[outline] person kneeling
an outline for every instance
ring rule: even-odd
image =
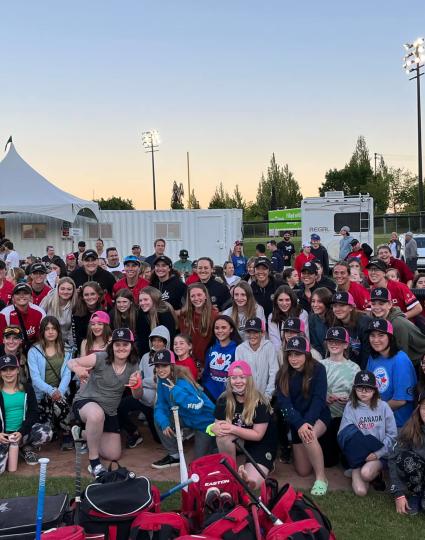
[[[73,410],[77,421],[85,425],[84,431],[78,426],[73,426],[72,433],[74,440],[84,438],[87,442],[90,463],[88,468],[90,473],[95,477],[103,474],[106,470],[100,462],[100,456],[111,461],[119,459],[121,452],[121,441],[117,410],[125,387],[129,385],[133,397],[137,399],[141,398],[141,377],[138,368],[138,356],[131,330],[124,328],[113,330],[112,339],[105,351],[95,353],[68,361],[68,367],[82,380],[87,380],[86,384],[80,386],[74,401]]]
[[[216,435],[219,452],[226,453],[236,460],[236,448],[234,442],[234,438],[240,438],[244,443],[245,448],[253,458],[266,476],[273,468],[273,464],[276,456],[277,438],[276,430],[272,415],[273,411],[267,398],[257,391],[254,384],[251,367],[247,362],[240,360],[234,362],[229,366],[225,392],[217,400],[215,412],[216,420],[210,430]],[[254,489],[258,489],[263,481],[263,478],[250,462],[239,467],[239,472],[244,480]]]
[[[49,425],[39,423],[37,401],[33,387],[28,383],[22,385],[19,381],[20,366],[17,357],[13,355],[5,355],[0,357],[0,475],[4,472],[9,459],[9,469],[12,473],[17,467],[17,455],[13,458],[12,447],[21,447],[20,453],[28,465],[34,465],[38,464],[38,457],[34,449],[51,440],[53,433]],[[15,464],[11,463],[11,459],[15,459]]]

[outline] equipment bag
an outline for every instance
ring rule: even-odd
[[[0,499],[0,538],[7,540],[34,540],[36,528],[36,515],[38,498],[34,496],[8,499]],[[44,506],[43,523],[42,530],[48,530],[61,525],[63,521],[63,517],[68,507],[68,494],[60,494],[58,495],[45,497]]]
[[[189,533],[189,526],[187,520],[177,513],[173,512],[151,513],[153,512],[140,512],[131,525],[130,540],[170,540]]]
[[[85,540],[86,536],[82,527],[74,525],[72,525],[46,532],[41,535],[42,540]]]
[[[119,540],[128,538],[132,522],[142,510],[159,511],[159,493],[157,489],[151,486],[150,480],[143,476],[104,484],[99,482],[88,485],[85,490],[80,508],[80,524],[88,535],[103,533],[108,540]]]
[[[306,519],[272,527],[267,534],[266,540],[323,540],[330,538],[328,530],[315,519]]]
[[[310,536],[312,538],[333,540],[334,536],[330,520],[322,512],[315,502],[303,493],[297,491],[289,484],[284,485],[273,499],[268,499],[268,493],[264,483],[261,488],[261,499],[276,517],[285,523],[297,522],[303,520],[315,519],[326,533],[326,536]],[[259,510],[260,525],[267,531],[272,528],[272,524],[262,511]]]
[[[220,517],[203,529],[201,534],[205,535],[208,538],[212,537],[227,540],[231,540],[235,539],[242,540],[255,540],[256,538],[255,529],[252,518],[248,510],[244,506],[238,505],[225,515],[221,514]],[[214,515],[208,520],[211,521]]]
[[[206,493],[210,487],[216,487],[222,492],[226,492],[230,494],[235,504],[243,503],[248,504],[248,500],[244,495],[242,488],[228,471],[225,466],[220,463],[221,459],[226,458],[230,465],[236,469],[236,464],[230,456],[218,453],[204,456],[193,461],[189,464],[188,477],[196,473],[199,477],[199,482],[190,484],[187,491],[182,490],[182,512],[186,514],[191,520],[191,525],[194,530],[199,530],[202,526],[204,519]]]

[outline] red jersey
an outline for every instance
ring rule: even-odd
[[[150,285],[146,279],[139,277],[134,287],[131,287],[127,284],[126,277],[124,277],[117,281],[113,286],[113,291],[114,297],[119,290],[126,288],[132,291],[134,300],[137,306],[139,303],[139,295],[141,290]]]
[[[188,369],[196,382],[199,376],[199,375],[198,371],[196,367],[195,360],[191,357],[189,357],[182,360],[178,360],[176,357],[176,365],[179,366],[183,367],[188,368]]]
[[[414,276],[413,272],[410,269],[404,261],[391,257],[389,267],[397,269],[400,275],[400,281],[405,284],[409,281],[413,280]]]
[[[200,282],[200,280],[199,276],[195,273],[189,275],[185,281],[186,285],[189,285],[193,283]]]
[[[388,280],[386,286],[390,293],[392,298],[393,305],[399,307],[403,313],[405,313],[414,307],[419,303],[416,297],[408,287],[404,283]],[[372,289],[376,288],[374,285]]]
[[[351,281],[348,291],[352,295],[356,305],[357,309],[363,311],[369,309],[370,305],[370,292],[364,287],[358,283]]]
[[[32,293],[33,303],[38,306],[51,290],[51,289],[52,288],[45,284],[42,290],[39,292],[32,290]]]
[[[12,294],[14,287],[12,283],[7,280],[3,280],[3,285],[0,289],[0,300],[4,300],[3,301],[6,305],[7,306],[10,302]]]
[[[20,312],[29,340],[33,343],[37,341],[39,337],[39,332],[41,320],[46,316],[45,311],[37,305],[30,303],[26,312]],[[21,327],[19,319],[14,305],[9,305],[0,312],[0,335],[3,340],[3,333],[6,326],[13,325]]]
[[[346,260],[349,262],[350,258],[358,258],[360,261],[361,268],[364,273],[365,269],[365,268],[369,262],[369,259],[364,252],[362,248],[361,250],[349,253]]]
[[[316,258],[313,254],[306,255],[302,252],[295,258],[294,267],[298,272],[299,276],[301,274],[301,270],[304,264],[313,260]]]

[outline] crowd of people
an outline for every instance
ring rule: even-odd
[[[290,233],[256,246],[256,256],[246,258],[241,240],[236,242],[223,266],[216,266],[208,255],[191,262],[188,251],[183,249],[174,263],[167,255],[165,239],[155,239],[153,254],[144,258],[138,244],[121,260],[117,249],[98,239],[93,248],[80,241],[77,251],[61,259],[50,245],[41,259],[31,256],[22,262],[10,239],[1,241],[0,255],[0,474],[7,468],[10,449],[19,445],[21,457],[30,465],[36,464],[40,446],[56,439],[63,451],[73,450],[75,440],[84,440],[91,472],[96,477],[106,472],[102,460],[117,460],[121,454],[123,441],[131,450],[143,444],[139,421],[146,421],[151,438],[162,445],[165,454],[151,464],[153,468],[162,469],[180,465],[172,409],[177,404],[185,440],[193,437],[195,457],[218,451],[236,457],[235,438],[240,439],[265,474],[272,472],[276,458],[293,465],[298,476],[315,475],[311,493],[320,497],[328,492],[327,468],[339,465],[352,480],[354,494],[365,497],[371,486],[382,491],[388,474],[398,513],[416,514],[425,507],[425,274],[418,273],[413,234],[407,234],[403,261],[398,237],[394,232],[388,242],[374,249],[350,236],[349,227],[341,228],[340,259],[331,269],[328,254],[317,233],[297,251]],[[241,475],[255,489],[262,483],[262,475],[248,462],[239,468]]]

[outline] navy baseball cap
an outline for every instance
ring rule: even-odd
[[[378,287],[371,290],[371,301],[376,301],[391,302],[392,299],[390,291],[387,288],[383,287]]]
[[[307,339],[303,337],[299,336],[300,337],[293,337],[289,339],[286,345],[285,350],[286,351],[293,351],[302,353],[306,353],[310,352],[310,345]]]
[[[318,234],[314,233],[315,234],[311,234],[311,240],[318,241],[320,241],[321,238],[320,237]]]
[[[33,263],[30,268],[29,272],[30,274],[35,273],[42,273],[47,274],[47,270],[44,264],[42,263]]]
[[[19,368],[19,363],[18,359],[15,355],[9,354],[11,355],[4,355],[0,357],[0,370],[10,367],[15,368]]]
[[[121,328],[113,330],[111,341],[114,342],[119,341],[134,342],[134,336],[131,330],[127,328]]]
[[[169,350],[165,349],[166,350],[159,351],[154,354],[152,362],[153,365],[166,365],[175,364],[175,357],[173,352]]]
[[[256,268],[261,265],[264,266],[269,269],[271,268],[271,264],[270,260],[266,257],[259,257],[256,261],[254,265],[254,268]]]
[[[156,257],[153,264],[156,265],[160,262],[162,262],[169,266],[171,269],[173,265],[171,259],[168,257],[164,255],[159,255],[161,256]]]
[[[378,318],[371,321],[370,321],[368,325],[367,332],[371,332],[376,331],[390,335],[393,335],[393,328],[392,323],[384,319],[380,319]]]
[[[263,323],[260,318],[256,317],[248,319],[247,319],[245,323],[244,330],[246,332],[248,331],[263,332],[264,328],[263,327]]]
[[[377,388],[376,383],[376,378],[373,372],[365,370],[360,370],[362,371],[357,372],[355,376],[354,383],[353,385],[356,387],[360,387],[364,386],[365,387],[369,387],[375,389]]]
[[[342,327],[337,326],[335,327],[330,327],[327,331],[326,335],[325,340],[330,341],[340,341],[345,343],[349,343],[350,340],[349,335],[346,329]]]
[[[318,269],[316,264],[312,261],[305,262],[301,269],[301,273],[307,273],[316,274],[318,273]]]
[[[96,251],[92,249],[89,249],[84,252],[82,256],[82,260],[84,261],[91,258],[94,259],[98,259],[98,255]]]
[[[300,318],[294,317],[290,317],[285,320],[283,324],[283,331],[289,331],[298,333],[302,333],[305,332],[305,323]]]

